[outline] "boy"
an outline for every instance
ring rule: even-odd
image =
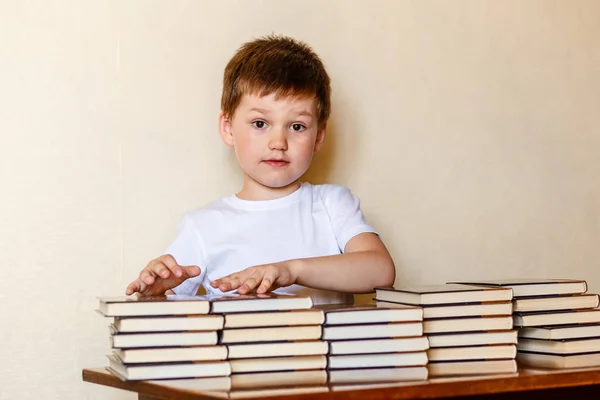
[[[299,180],[308,168],[313,156],[323,146],[330,109],[330,80],[320,58],[305,44],[286,37],[270,36],[243,44],[225,68],[219,125],[220,135],[225,144],[233,148],[244,175],[243,186],[237,194],[226,197],[184,215],[175,238],[164,255],[150,262],[126,289],[127,295],[137,292],[148,295],[170,293],[194,295],[202,284],[209,295],[235,290],[240,293],[276,291],[311,296],[315,304],[348,302],[352,293],[370,292],[375,286],[393,286],[395,275],[394,264],[386,248],[372,227],[365,222],[356,197],[346,188],[336,185],[312,185]]]

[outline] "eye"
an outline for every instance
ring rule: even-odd
[[[261,120],[257,120],[252,122],[252,126],[253,126],[258,129],[262,129],[266,126],[266,122]]]
[[[300,132],[305,130],[307,128],[303,125],[298,123],[295,123],[291,125],[291,129],[295,132]]]

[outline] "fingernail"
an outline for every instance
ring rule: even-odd
[[[151,284],[153,282],[153,278],[152,277],[149,277],[146,279],[146,283]]]
[[[175,271],[175,273],[176,277],[180,277],[182,276],[182,272],[179,270]]]

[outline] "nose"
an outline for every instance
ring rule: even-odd
[[[286,129],[273,129],[270,136],[269,141],[269,149],[272,150],[286,151],[288,149],[287,134]]]

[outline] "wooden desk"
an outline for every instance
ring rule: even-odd
[[[381,386],[374,388],[337,391],[335,387],[322,386],[318,387],[295,388],[293,393],[284,397],[287,400],[302,400],[315,399],[322,400],[355,399],[437,399],[448,398],[459,399],[463,398],[472,400],[479,399],[495,400],[500,399],[531,399],[532,394],[551,395],[550,399],[559,398],[600,399],[600,368],[593,369],[544,371],[536,370],[522,370],[517,374],[509,376],[468,378],[439,379],[417,382],[391,384],[387,387]],[[237,397],[235,392],[201,392],[171,388],[147,382],[123,382],[102,368],[83,370],[83,381],[137,392],[140,400],[155,400],[159,399],[182,400],[219,399]],[[281,397],[272,393],[264,393],[255,398],[274,400]],[[242,397],[250,398],[247,391]]]

